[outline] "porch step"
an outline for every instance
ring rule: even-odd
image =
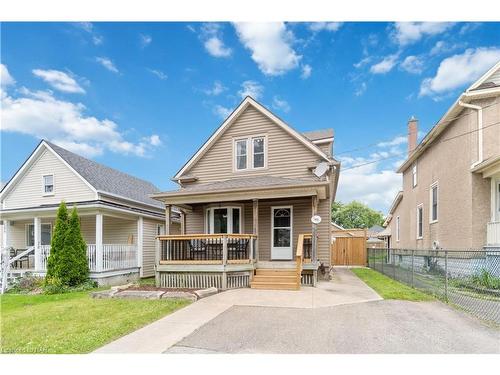
[[[300,281],[297,277],[296,273],[292,270],[268,269],[257,269],[256,274],[253,279],[251,283],[251,288],[256,289],[283,290],[296,290],[300,289]]]

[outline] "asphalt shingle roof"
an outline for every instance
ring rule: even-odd
[[[325,129],[310,131],[301,133],[304,135],[304,136],[312,141],[328,138],[332,138],[334,135],[334,130],[331,128],[327,129]]]
[[[149,197],[149,195],[160,191],[157,187],[151,183],[90,160],[78,155],[47,141],[45,141],[49,146],[79,174],[97,190],[104,193],[108,193],[141,202],[142,203],[160,208],[164,208],[163,203]]]

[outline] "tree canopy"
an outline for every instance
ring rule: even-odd
[[[372,209],[361,202],[353,201],[347,204],[343,204],[340,202],[334,202],[332,205],[332,220],[337,224],[347,229],[358,228],[369,228],[375,225],[382,225],[384,221],[383,213]]]

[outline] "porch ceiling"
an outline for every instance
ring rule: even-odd
[[[499,156],[490,158],[484,161],[476,166],[472,169],[472,172],[477,173],[482,173],[483,177],[484,178],[488,178],[500,173],[500,154]]]
[[[203,191],[192,189],[183,189],[178,191],[161,193],[154,194],[152,197],[167,204],[182,205],[187,205],[199,203],[221,202],[260,199],[293,198],[297,197],[316,196],[320,199],[326,199],[329,192],[329,181],[311,181],[311,182],[289,185],[264,186],[260,187],[245,187],[231,188],[223,190],[215,190]]]

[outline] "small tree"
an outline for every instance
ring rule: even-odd
[[[332,204],[332,220],[337,224],[345,228],[369,228],[375,225],[382,225],[384,221],[382,213],[374,210],[367,206],[357,201],[353,201],[348,204],[336,203]]]
[[[59,273],[58,266],[58,255],[64,246],[64,242],[66,234],[68,227],[68,213],[67,206],[63,200],[58,208],[54,231],[52,236],[50,253],[49,257],[47,261],[47,279],[57,278]]]
[[[70,216],[64,242],[63,250],[59,254],[59,267],[58,275],[64,285],[73,286],[81,284],[87,280],[89,272],[86,254],[86,248],[87,246],[81,234],[80,223],[76,207],[74,207]]]

